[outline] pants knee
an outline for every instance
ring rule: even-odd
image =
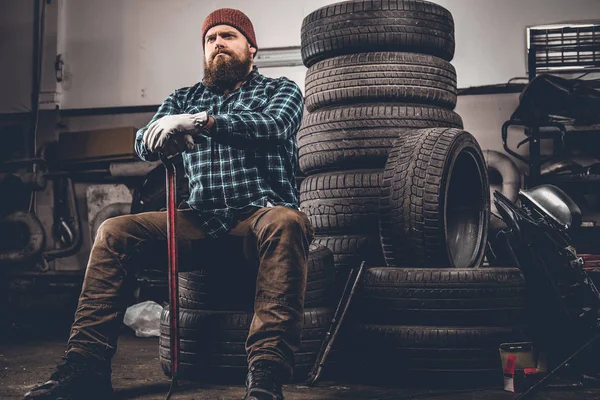
[[[277,230],[301,233],[312,234],[312,228],[308,219],[303,213],[283,206],[277,206],[267,214],[268,222],[268,227]]]
[[[108,247],[114,249],[115,247],[119,247],[118,244],[126,239],[130,234],[132,232],[135,225],[128,214],[124,216],[119,216],[110,218],[104,221],[99,227],[94,242],[97,243],[102,243]]]

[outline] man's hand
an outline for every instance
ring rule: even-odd
[[[169,143],[172,137],[176,134],[184,134],[194,132],[195,128],[195,122],[194,117],[190,114],[180,114],[176,115],[168,115],[161,118],[151,124],[143,135],[143,142],[148,150],[155,153],[160,152],[171,152],[174,148]],[[190,134],[184,135],[192,140],[190,146],[188,138],[179,140],[188,149],[193,149],[193,140]]]
[[[166,158],[183,152],[187,150],[193,150],[194,146],[194,141],[193,137],[189,134],[185,133],[176,133],[169,138],[165,147],[161,150],[158,151],[162,152]]]

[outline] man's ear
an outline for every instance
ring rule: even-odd
[[[257,51],[258,50],[254,47],[250,45],[249,49],[252,56],[254,57]]]

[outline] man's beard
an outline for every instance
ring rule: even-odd
[[[234,54],[227,50],[221,52],[228,54],[224,56],[212,57],[210,63],[204,62],[204,76],[203,81],[206,86],[212,89],[216,89],[221,91],[233,89],[239,83],[245,80],[249,72],[252,61],[250,52],[247,48],[243,58],[239,58]]]

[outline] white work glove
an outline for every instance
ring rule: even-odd
[[[193,141],[192,137],[189,133],[194,132],[196,128],[194,118],[192,114],[179,114],[177,115],[168,115],[161,118],[151,124],[143,135],[143,142],[148,150],[155,153],[162,152],[164,153],[173,151],[175,147],[189,150],[193,149]],[[180,136],[179,144],[168,144],[174,136]]]

